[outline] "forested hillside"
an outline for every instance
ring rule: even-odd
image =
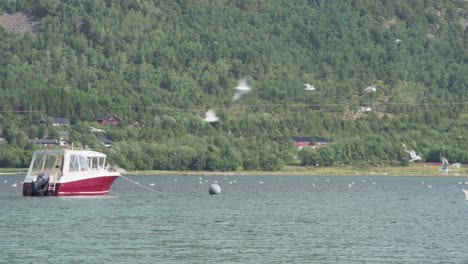
[[[104,150],[114,162],[127,169],[227,170],[252,169],[275,170],[289,163],[324,166],[337,165],[407,165],[409,157],[402,147],[402,143],[422,154],[423,160],[438,162],[442,154],[452,162],[468,163],[467,56],[468,1],[402,0],[321,1],[211,0],[180,1],[134,0],[9,0],[0,2],[0,15],[27,15],[32,22],[28,30],[18,30],[4,24],[0,29],[0,138],[0,167],[26,166],[33,150],[38,148],[35,138],[57,138],[59,130],[67,130],[75,146],[102,149],[102,144],[90,127],[97,127],[96,120],[109,113],[123,119],[117,127],[101,126],[103,136],[113,141],[112,146]],[[318,149],[306,148],[299,151],[291,140],[291,136],[318,136],[328,138],[331,143]],[[238,81],[244,77],[253,90],[236,101],[232,101]],[[52,117],[66,117],[72,122],[70,126],[59,128],[37,122]],[[219,116],[219,122],[207,123],[203,120],[206,110],[213,108]],[[315,90],[305,90],[305,83],[313,85]]]

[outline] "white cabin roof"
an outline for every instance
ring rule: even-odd
[[[68,155],[78,155],[88,157],[106,157],[106,154],[100,152],[89,150],[78,150],[59,149],[55,150],[38,150],[34,152],[34,154],[39,153],[37,154],[42,153],[47,154],[47,153],[51,154]]]

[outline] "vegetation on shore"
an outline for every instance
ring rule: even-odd
[[[333,167],[311,167],[295,165],[285,165],[281,170],[275,171],[262,171],[256,170],[219,172],[221,171],[190,171],[168,170],[137,170],[128,172],[129,175],[244,175],[248,176],[263,175],[286,175],[323,176],[416,176],[439,177],[468,177],[468,166],[463,166],[459,168],[449,168],[449,172],[443,176],[440,171],[440,165],[432,164],[417,163],[409,166],[367,167],[355,167],[351,166]],[[8,168],[0,168],[0,174],[17,173],[26,173],[28,169]]]
[[[38,148],[33,139],[58,138],[60,130],[67,130],[76,147],[103,149],[111,161],[128,170],[231,171],[281,171],[288,164],[323,167],[408,166],[409,157],[402,147],[403,143],[422,155],[424,161],[438,162],[443,155],[451,162],[468,163],[468,126],[467,97],[468,77],[466,40],[468,5],[466,1],[415,0],[411,1],[304,1],[223,0],[175,1],[16,0],[0,2],[0,14],[27,14],[35,22],[28,32],[12,30],[14,23],[0,28],[0,139],[0,167],[27,167],[33,150]],[[320,148],[297,150],[290,138],[303,135],[327,137],[332,143]],[[100,127],[106,132],[91,132],[90,127],[107,112],[123,119],[118,127]],[[252,91],[236,102],[232,100],[237,81],[244,78],[252,87]],[[66,127],[52,127],[37,121],[51,117],[67,117],[72,123]],[[221,119],[215,123],[203,123],[204,112],[214,108]],[[104,149],[97,136],[103,136],[113,141],[109,149]],[[304,83],[315,85],[315,91],[304,91]]]

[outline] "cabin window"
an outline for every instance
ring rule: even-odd
[[[69,170],[70,172],[81,171],[88,171],[89,169],[89,167],[88,162],[86,157],[78,155],[70,155],[70,166]]]
[[[44,153],[40,153],[35,155],[34,161],[32,167],[32,172],[34,173],[38,173],[44,171],[50,171],[60,166],[61,158],[63,156],[54,154],[53,155]]]
[[[98,169],[100,164],[99,163],[99,158],[97,157],[89,157],[88,160],[88,164],[90,168],[93,168],[93,170],[97,170]]]

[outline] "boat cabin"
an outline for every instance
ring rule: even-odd
[[[47,172],[50,176],[53,183],[59,181],[62,176],[78,176],[84,174],[89,174],[98,173],[103,171],[107,171],[108,167],[106,164],[106,155],[100,152],[83,150],[39,150],[34,153],[33,156],[28,173],[28,177],[33,177],[38,175],[43,172]]]

